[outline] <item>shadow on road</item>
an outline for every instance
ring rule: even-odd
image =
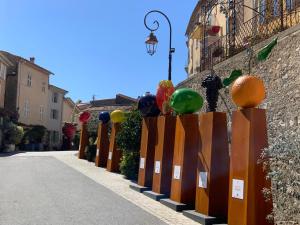
[[[8,157],[19,154],[20,153],[25,153],[25,151],[15,151],[13,152],[0,152],[0,158],[3,157]]]

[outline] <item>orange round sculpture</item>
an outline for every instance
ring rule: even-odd
[[[241,76],[235,80],[231,89],[231,93],[232,97],[233,100],[236,105],[242,108],[250,108],[258,106],[265,98],[265,88],[262,80],[259,78],[255,76],[251,75],[243,75],[245,76]]]

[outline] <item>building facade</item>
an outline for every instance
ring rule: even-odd
[[[186,66],[186,70],[189,76],[196,74],[202,71],[211,69],[213,65],[215,65],[243,51],[249,45],[255,45],[279,32],[294,26],[300,23],[300,1],[296,0],[272,0],[268,1],[264,0],[255,1],[245,0],[241,1],[227,0],[214,0],[210,1],[199,1],[196,6],[192,14],[186,31],[188,52],[188,61]]]
[[[45,139],[45,143],[51,149],[59,149],[62,141],[62,128],[64,101],[64,97],[67,91],[53,85],[49,85],[49,76],[53,74],[53,73],[35,63],[35,58],[32,57],[28,60],[16,55],[4,51],[0,51],[0,56],[6,57],[11,63],[6,62],[7,66],[6,69],[2,69],[2,62],[0,68],[2,73],[6,73],[6,89],[4,99],[4,107],[6,111],[13,112],[17,112],[18,116],[18,123],[22,125],[29,126],[41,125],[47,129],[48,138]],[[0,108],[2,103],[1,96],[0,97]],[[2,88],[2,82],[0,76],[0,83]],[[0,95],[2,91],[0,87]]]
[[[37,65],[34,58],[30,58],[30,60],[27,60],[21,57],[2,51],[3,54],[12,61],[14,65],[9,68],[6,85],[7,85],[5,96],[5,108],[6,108],[12,111],[18,111],[19,115],[19,123],[30,125],[41,125],[47,128],[48,122],[48,116],[49,106],[48,102],[49,90],[49,76],[53,73]]]
[[[52,149],[59,149],[62,142],[62,129],[63,113],[64,97],[67,92],[67,91],[57,87],[53,85],[49,85],[48,105],[49,107],[47,118],[48,118],[47,130],[48,129],[49,144],[49,148]]]

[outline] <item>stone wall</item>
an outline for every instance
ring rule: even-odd
[[[252,67],[252,73],[262,78],[265,84],[267,92],[266,100],[260,106],[260,108],[266,108],[270,134],[272,136],[284,129],[292,129],[299,130],[300,124],[300,25],[296,26],[278,34],[278,43],[275,47],[267,60],[257,64]],[[229,76],[232,70],[237,69],[243,69],[243,73],[246,74],[248,70],[247,67],[247,53],[244,51],[213,67],[216,72],[222,79]],[[204,71],[200,73],[192,76],[177,85],[177,88],[188,87],[200,92],[202,96],[205,96],[204,91],[205,91],[201,86],[201,82],[210,71]],[[228,89],[221,89],[221,95],[226,102],[226,104],[231,111],[238,109],[232,102]],[[275,37],[273,37],[255,46],[253,50],[257,51],[271,41]],[[218,111],[228,111],[224,103],[220,97],[219,99],[218,106]],[[205,112],[205,107],[201,110]],[[230,123],[230,113],[228,117]]]

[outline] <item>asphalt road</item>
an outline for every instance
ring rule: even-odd
[[[85,176],[52,157],[39,157],[35,156],[15,157],[4,157],[0,155],[0,225],[161,225],[166,224],[157,218]]]

